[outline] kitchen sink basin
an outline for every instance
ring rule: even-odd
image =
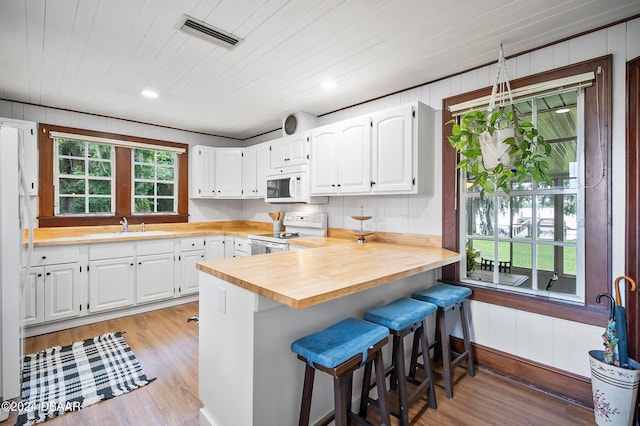
[[[85,234],[84,238],[119,238],[123,237],[146,236],[156,236],[167,235],[171,232],[160,230],[153,230],[151,231],[128,231],[126,232],[122,231],[107,233],[103,233]]]

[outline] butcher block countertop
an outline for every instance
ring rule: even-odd
[[[296,244],[312,245],[315,239],[318,245],[329,244],[322,247],[263,255],[220,260],[205,261],[197,264],[199,270],[224,280],[245,289],[295,309],[302,309],[336,299],[403,278],[460,261],[462,256],[455,252],[437,247],[421,245],[408,245],[378,242],[369,242],[360,246],[350,239],[311,237],[304,239],[296,239]]]

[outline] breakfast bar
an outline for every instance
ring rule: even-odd
[[[327,243],[320,238],[308,242],[320,241],[315,248],[255,256],[203,262],[197,264],[200,276],[200,312],[199,397],[203,404],[200,414],[200,424],[218,426],[245,425],[276,426],[297,424],[304,369],[290,349],[291,341],[348,317],[361,317],[365,311],[434,284],[440,267],[460,261],[461,256],[457,253],[437,247],[376,242],[358,245],[353,240]],[[333,408],[333,388],[329,377],[316,377],[311,416],[312,422],[323,416]],[[355,376],[356,384],[362,378]]]

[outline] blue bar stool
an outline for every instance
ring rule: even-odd
[[[397,389],[399,410],[398,416],[402,426],[409,426],[408,411],[411,404],[427,392],[429,392],[429,406],[433,409],[437,408],[430,358],[426,356],[424,365],[425,379],[421,382],[413,378],[407,377],[405,363],[404,337],[412,333],[421,334],[422,349],[424,353],[428,353],[428,339],[426,329],[426,318],[437,311],[437,305],[404,297],[387,304],[367,311],[364,315],[365,320],[387,327],[393,338],[393,358],[391,368],[387,370],[386,375],[391,374],[390,386],[393,391]],[[368,403],[377,404],[377,401],[369,398],[371,372],[370,367],[365,367],[362,392],[360,416],[366,416]],[[408,393],[407,381],[417,385],[411,394]]]
[[[439,350],[442,355],[443,361],[443,374],[445,382],[445,393],[448,398],[453,398],[452,372],[460,363],[466,360],[467,374],[472,377],[475,375],[473,363],[472,351],[469,333],[468,312],[467,313],[468,298],[472,293],[469,288],[440,283],[429,288],[413,293],[411,298],[432,303],[438,306],[436,321],[436,340],[428,348],[436,347],[436,355]],[[464,351],[452,360],[450,347],[450,333],[447,319],[455,312],[456,308],[459,308],[464,345]],[[417,340],[420,336],[416,335],[414,339],[413,351],[416,356],[412,357],[412,364],[410,368],[410,376],[415,375],[416,364],[413,360],[417,359],[419,347]],[[423,353],[423,360],[429,358]]]
[[[387,343],[389,332],[387,328],[357,318],[347,318],[325,329],[299,339],[292,343],[291,350],[298,355],[298,358],[306,363],[303,391],[299,423],[300,426],[308,426],[309,420],[315,370],[323,371],[333,376],[335,409],[316,424],[328,424],[335,418],[335,426],[346,426],[352,418],[363,424],[372,424],[351,410],[353,372],[363,365],[370,366],[373,361],[375,365],[376,377],[380,399],[379,407],[381,424],[390,426],[390,419],[386,397],[387,393],[381,348]]]

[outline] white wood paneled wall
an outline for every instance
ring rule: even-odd
[[[476,343],[586,377],[590,376],[587,351],[593,349],[601,349],[601,335],[605,324],[601,327],[592,326],[479,302],[471,302],[472,338]],[[613,78],[612,164],[623,165],[625,161],[625,69],[627,61],[640,56],[640,18],[540,49],[508,60],[507,71],[511,80],[609,54],[613,55],[613,75],[605,77]],[[350,217],[362,205],[375,218],[367,222],[373,230],[434,235],[441,235],[441,208],[442,202],[440,190],[433,195],[332,197],[328,206],[306,206],[302,208],[328,212],[330,227],[345,228],[353,227]],[[320,125],[346,119],[414,101],[420,101],[438,110],[442,109],[442,99],[492,85],[497,65],[492,65],[337,112],[320,118]],[[613,183],[612,205],[613,217],[612,241],[613,277],[624,274],[625,176],[624,167],[613,167],[612,175]],[[441,188],[441,130],[442,116],[440,110],[436,118],[434,172],[435,188]],[[243,215],[246,219],[259,218],[265,207],[255,201],[246,201],[243,207]],[[279,136],[271,133],[248,143],[254,143],[271,139]],[[455,324],[455,335],[461,337],[459,325]],[[508,42],[504,47],[508,56]]]

